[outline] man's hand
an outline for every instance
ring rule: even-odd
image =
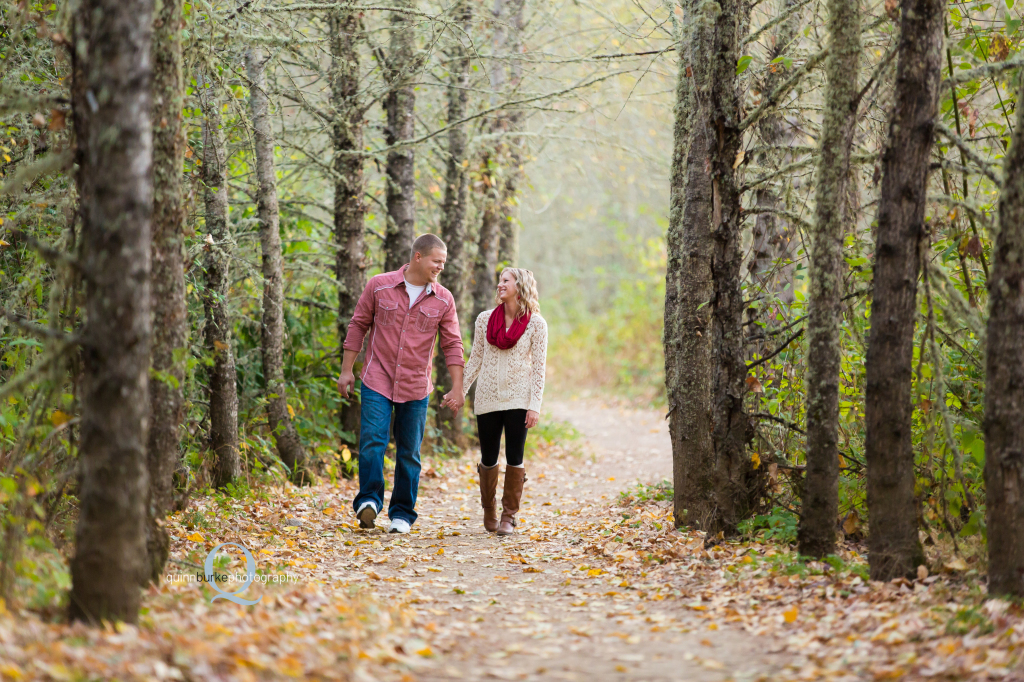
[[[539,420],[539,413],[533,410],[529,410],[528,409],[525,422],[527,430],[536,426]]]
[[[355,377],[353,372],[351,370],[347,371],[342,371],[337,380],[337,386],[339,391],[343,397],[348,398],[351,392],[353,391],[355,383]]]
[[[458,387],[443,396],[442,406],[447,407],[452,410],[452,412],[457,413],[461,410],[464,404],[465,400],[463,396],[461,387]]]

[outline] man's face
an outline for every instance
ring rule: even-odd
[[[443,270],[447,259],[447,252],[445,249],[435,248],[427,254],[416,253],[414,257],[414,265],[417,265],[430,282],[436,283],[440,274]]]

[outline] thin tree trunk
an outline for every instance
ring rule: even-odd
[[[333,113],[332,132],[334,151],[334,234],[337,250],[335,272],[338,283],[338,309],[339,353],[343,344],[357,300],[365,285],[366,268],[364,234],[365,206],[364,202],[363,139],[364,113],[359,101],[359,56],[356,44],[360,31],[359,15],[351,10],[335,10],[330,15],[330,35],[332,59],[331,92]],[[342,430],[351,434],[350,445],[357,445],[360,426],[360,405],[353,395],[339,412]],[[361,370],[361,356],[356,362]]]
[[[449,130],[445,196],[441,214],[441,231],[448,253],[443,280],[453,297],[457,308],[461,308],[465,295],[468,265],[465,249],[466,231],[466,211],[468,175],[466,166],[467,138],[466,125],[458,125]],[[461,411],[456,413],[441,405],[442,398],[453,386],[443,353],[437,353],[434,360],[436,375],[434,402],[436,413],[436,424],[442,439],[461,448],[465,445]],[[467,49],[461,42],[457,42],[449,54],[448,124],[465,118],[468,109],[470,60]],[[472,18],[472,6],[468,0],[463,0],[455,13],[463,30],[469,31]]]
[[[389,147],[414,137],[415,93],[411,73],[416,70],[414,24],[405,12],[393,12],[391,18],[391,41],[386,70],[389,90],[384,102],[387,118],[385,141]],[[385,256],[385,271],[395,271],[408,262],[415,235],[415,196],[414,153],[412,145],[390,151],[387,156],[386,171],[387,181],[386,202],[388,218],[384,244]],[[396,0],[396,7],[412,7],[412,0]]]
[[[711,56],[710,117],[709,126],[713,137],[710,149],[712,196],[712,232],[714,244],[711,266],[714,291],[712,301],[712,346],[714,350],[715,369],[712,414],[716,469],[716,501],[718,514],[715,529],[732,532],[751,509],[751,464],[745,445],[752,437],[753,431],[743,405],[747,373],[743,343],[742,322],[744,307],[741,291],[741,269],[742,261],[740,192],[735,167],[744,134],[739,125],[742,115],[736,71],[744,28],[748,23],[750,9],[745,0],[728,0],[720,3],[721,12],[715,20],[714,39]]]
[[[80,263],[85,285],[85,321],[81,345],[82,359],[79,508],[75,555],[71,562],[70,618],[99,624],[101,619],[137,622],[142,582],[148,573],[146,540],[148,376],[152,326],[149,285],[152,207],[151,48],[153,0],[83,0],[75,18],[75,73],[82,79],[73,86],[73,107],[79,169],[77,179],[82,221]]]
[[[153,330],[151,357],[150,407],[147,458],[150,493],[147,524],[148,582],[158,583],[169,553],[169,535],[160,522],[173,507],[174,472],[179,460],[181,429],[184,418],[184,382],[188,332],[183,259],[185,214],[182,201],[181,182],[185,143],[182,119],[184,92],[181,35],[183,0],[162,0],[154,23],[153,48],[153,175],[154,197],[151,246]]]
[[[913,463],[911,382],[916,299],[930,157],[939,95],[944,3],[939,0],[903,0],[894,110],[890,121],[888,143],[882,161],[883,172],[879,204],[869,342],[866,360],[866,402],[865,411],[870,574],[873,580],[884,580],[913,575],[924,557],[918,534]]]
[[[841,306],[844,226],[850,216],[845,212],[851,148],[856,125],[858,98],[857,74],[861,49],[860,30],[860,0],[828,0],[828,18],[831,43],[826,65],[825,113],[819,143],[815,210],[816,224],[811,247],[808,334],[808,370],[806,404],[806,470],[798,537],[800,554],[821,558],[835,552],[838,515],[839,454],[838,449],[838,402],[841,347]]]
[[[500,237],[500,225],[501,215],[498,197],[500,190],[492,185],[487,191],[484,208],[482,212],[478,238],[478,246],[473,277],[473,309],[469,327],[473,328],[476,318],[485,310],[494,307],[495,291],[497,280],[498,249]],[[494,174],[486,170],[485,177],[490,177],[493,184]],[[488,156],[484,156],[483,167],[488,167]]]
[[[793,264],[781,264],[792,259],[790,229],[776,213],[766,212],[756,215],[752,232],[752,254],[749,269],[752,281],[760,288],[755,294],[767,292],[776,296],[785,303],[794,302],[793,279]],[[781,166],[787,156],[782,150],[769,148],[782,147],[792,136],[784,116],[776,110],[766,114],[758,121],[757,128],[762,143],[767,149],[758,156],[757,163],[764,168]],[[796,37],[801,27],[801,13],[792,10],[800,0],[783,0],[779,9],[782,13],[790,12],[787,19],[780,24],[774,37],[775,41],[766,58],[769,62],[784,53]],[[781,207],[781,199],[775,187],[766,184],[755,191],[755,206],[771,211]],[[779,64],[770,66],[758,88],[762,94],[770,93],[790,74]]]
[[[676,525],[710,529],[715,517],[714,484],[714,453],[711,418],[712,364],[710,301],[712,297],[711,260],[712,249],[711,222],[712,209],[711,180],[707,170],[711,132],[707,126],[707,104],[711,75],[705,55],[711,40],[710,28],[693,17],[695,0],[683,0],[685,27],[680,44],[670,188],[671,192],[670,219],[667,236],[668,259],[667,263],[664,337],[669,424],[673,452],[674,520]]]
[[[245,54],[247,76],[250,82],[250,104],[253,123],[257,181],[258,185],[257,207],[264,287],[262,305],[262,326],[261,341],[262,365],[266,389],[268,421],[281,460],[289,468],[291,480],[297,484],[310,483],[307,456],[288,412],[286,384],[284,374],[284,282],[274,155],[274,140],[270,117],[269,102],[265,88],[265,69],[267,62],[256,48],[250,47]]]
[[[207,239],[204,267],[206,280],[203,298],[206,318],[204,338],[206,351],[212,360],[208,373],[210,424],[210,446],[215,455],[214,486],[223,488],[241,474],[237,442],[237,417],[238,403],[235,366],[232,347],[232,333],[227,300],[230,284],[228,251],[230,243],[226,173],[226,157],[220,113],[221,104],[215,88],[201,76],[198,89],[203,115],[203,158],[202,171]]]
[[[986,449],[985,476],[989,559],[988,588],[989,595],[1024,596],[1024,429],[1024,367],[1020,360],[1024,350],[1024,200],[1024,107],[1017,106],[1017,120],[1010,147],[1004,162],[1005,178],[999,205],[1000,228],[993,256],[989,294],[990,315],[987,325],[987,370],[984,425]],[[1024,86],[1017,101],[1024,101]]]
[[[524,177],[523,164],[523,137],[516,134],[522,132],[524,113],[520,110],[510,110],[500,117],[501,128],[509,135],[502,144],[507,164],[501,202],[500,236],[498,250],[498,261],[516,268],[519,258],[519,241],[520,223],[518,189]],[[523,15],[525,0],[508,0],[508,24],[503,42],[509,58],[506,94],[510,95],[517,90],[522,79],[522,61],[516,57],[522,52],[522,33],[524,26]],[[501,1],[495,3],[496,12],[501,11]],[[497,21],[506,21],[505,17],[497,16]],[[504,69],[505,65],[497,61],[497,66]]]

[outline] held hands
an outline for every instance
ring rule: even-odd
[[[528,410],[526,416],[525,424],[527,429],[532,428],[536,426],[539,420],[539,412],[532,410]]]
[[[443,396],[442,406],[449,408],[453,412],[458,413],[463,407],[465,400],[462,394],[461,388],[457,389],[454,389]]]
[[[354,372],[350,371],[346,372],[342,371],[337,380],[337,387],[342,396],[347,398],[354,388],[355,382]]]

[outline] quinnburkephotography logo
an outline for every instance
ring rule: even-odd
[[[240,605],[254,605],[262,601],[262,596],[254,600],[248,599],[241,596],[254,581],[264,585],[271,583],[294,583],[300,581],[297,576],[282,574],[256,574],[256,562],[251,552],[245,546],[232,542],[226,542],[218,545],[211,549],[204,562],[204,574],[169,574],[165,576],[165,582],[187,582],[208,583],[218,594],[211,598],[211,602],[221,599],[226,599]],[[233,547],[240,549],[245,559],[245,573],[215,573],[214,563],[222,548]],[[238,590],[230,591],[223,588],[221,584],[240,584]]]

